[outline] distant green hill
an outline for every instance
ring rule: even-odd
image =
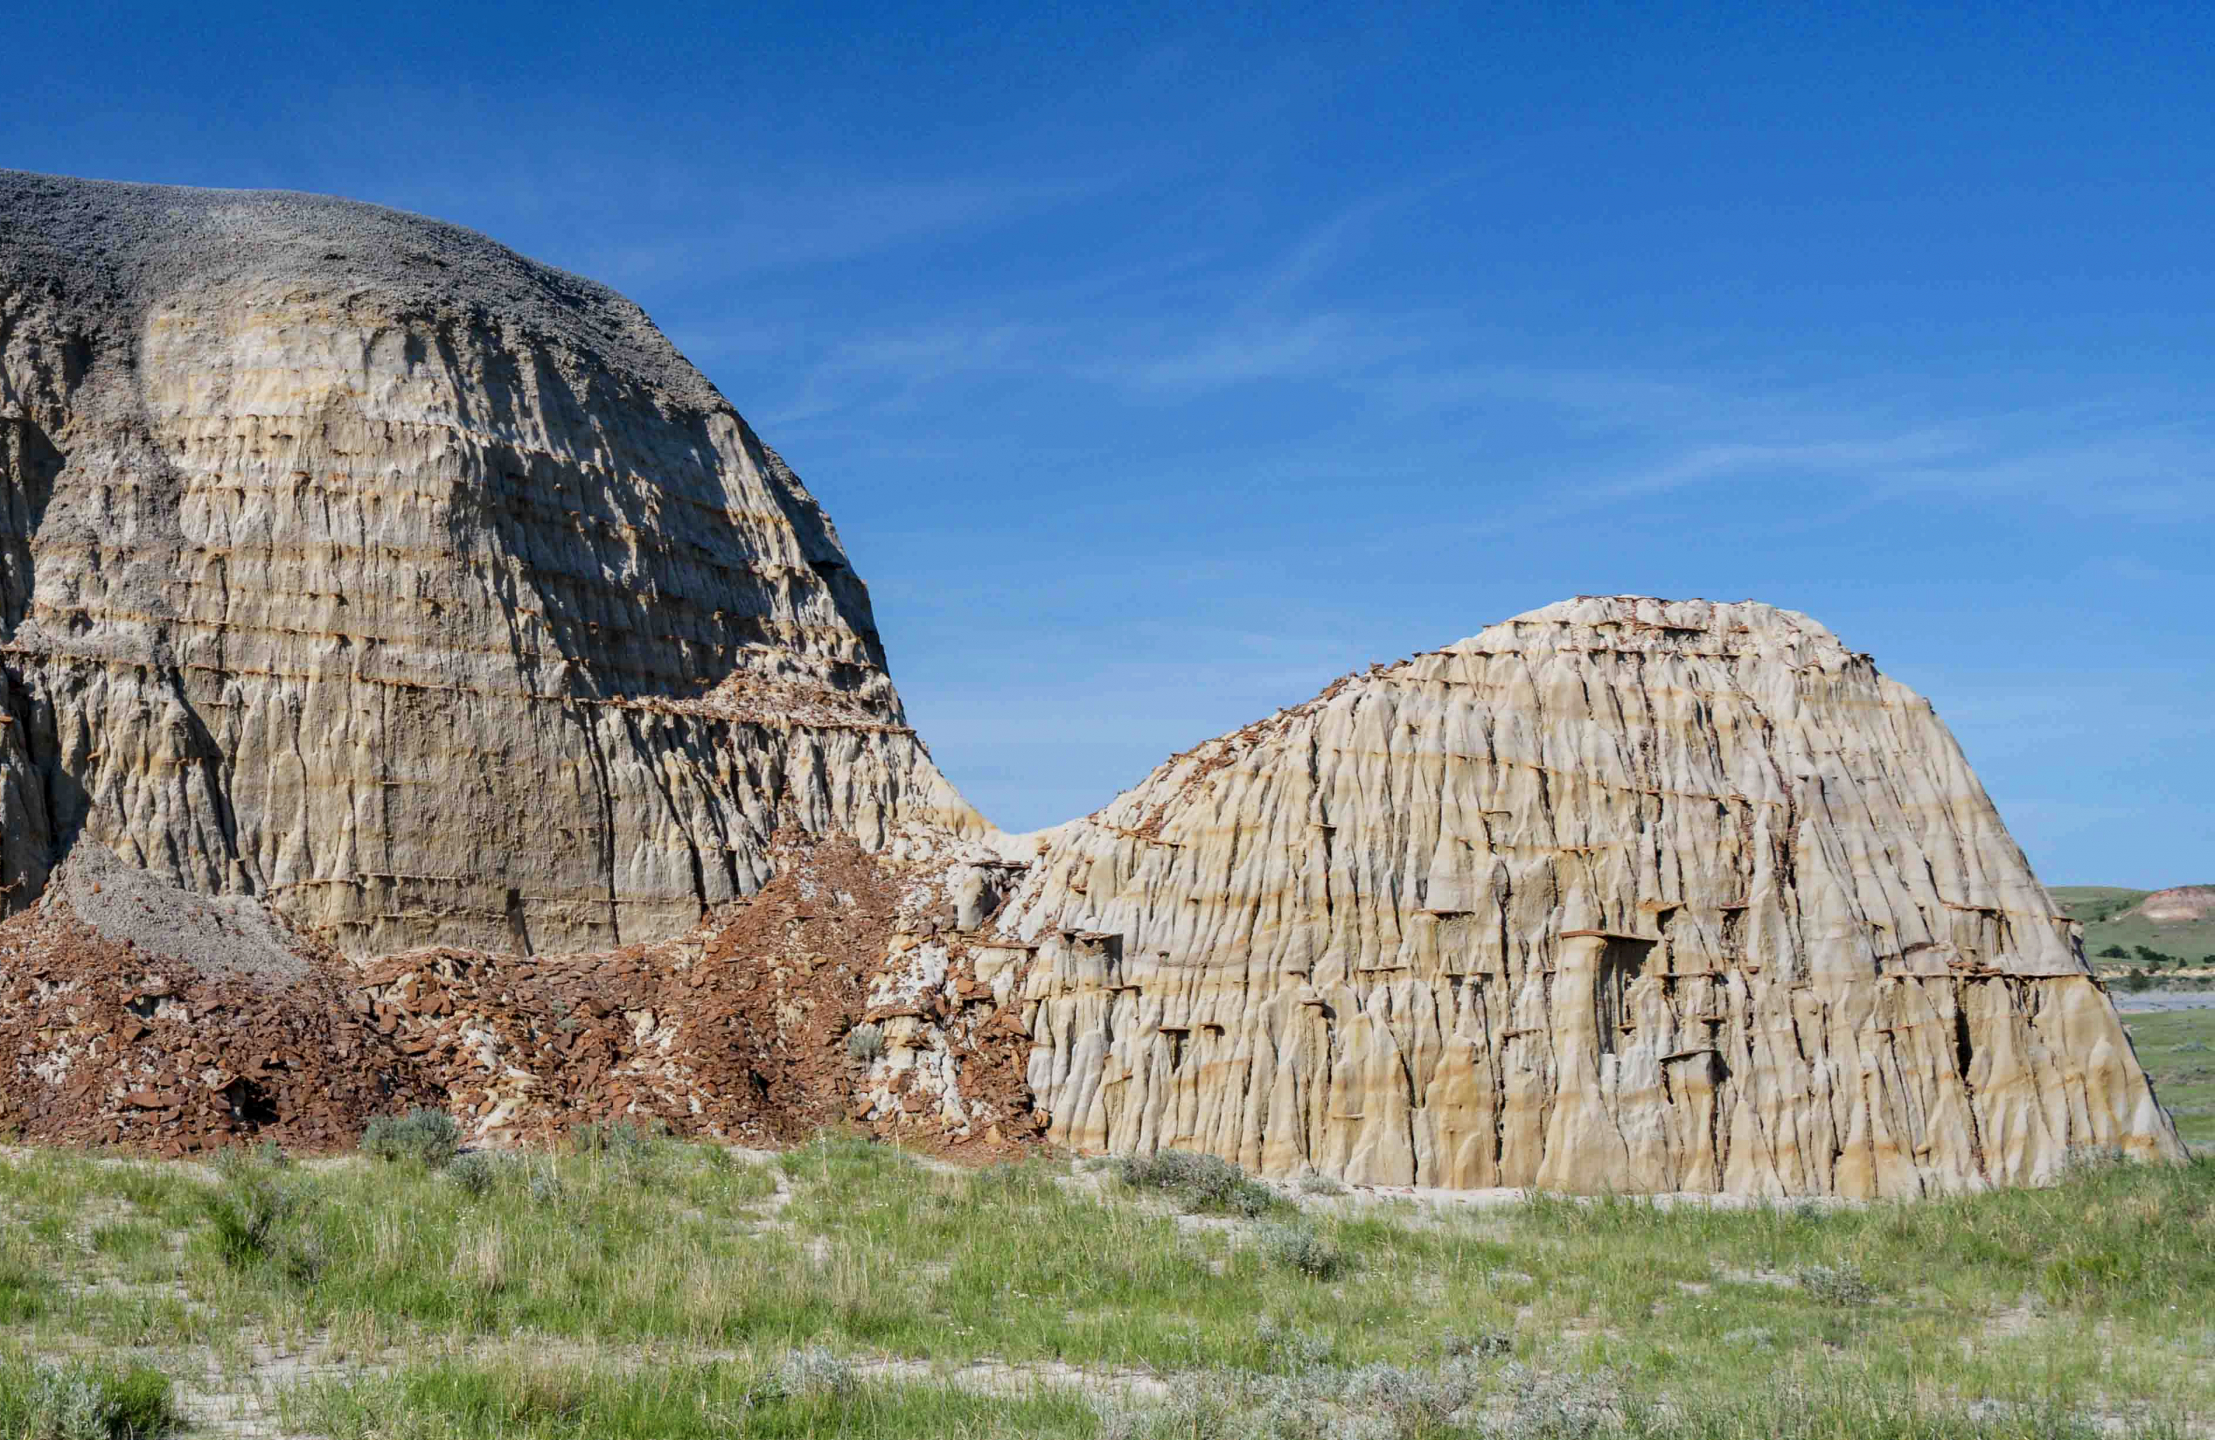
[[[2105,886],[2054,886],[2048,892],[2062,911],[2083,924],[2086,955],[2102,968],[2167,968],[2151,965],[2136,952],[2140,946],[2195,968],[2215,965],[2215,911],[2201,918],[2163,921],[2148,918],[2140,911],[2149,896],[2171,893]],[[2101,954],[2113,947],[2127,952],[2121,957]]]

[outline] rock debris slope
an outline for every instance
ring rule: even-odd
[[[2182,1155],[2109,1003],[1947,731],[1925,703],[1807,618],[1762,605],[1587,597],[1525,614],[1447,649],[1341,681],[1311,701],[1174,758],[1105,810],[1056,834],[997,920],[996,939],[1022,957],[1033,1096],[1057,1140],[1088,1150],[1202,1149],[1277,1176],[1309,1166],[1366,1183],[1889,1197],[2048,1177],[2074,1146],[2111,1146],[2147,1158]]]
[[[441,222],[317,196],[96,183],[0,171],[0,883],[10,910],[36,899],[52,863],[83,835],[190,891],[257,895],[358,955],[439,942],[520,950],[581,950],[665,938],[769,877],[768,839],[782,824],[883,846],[906,823],[982,829],[906,724],[863,588],[826,517],[795,476],[632,303]]]

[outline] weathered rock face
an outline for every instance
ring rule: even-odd
[[[359,954],[435,942],[543,950],[598,948],[683,933],[707,906],[756,889],[768,875],[767,839],[780,823],[882,845],[906,822],[981,829],[904,721],[863,589],[827,520],[797,478],[630,302],[452,226],[322,197],[101,184],[0,172],[0,864],[8,908],[35,899],[51,864],[83,835],[189,890],[256,894]]]
[[[794,475],[629,302],[451,226],[318,197],[95,184],[0,171],[0,912],[45,904],[0,926],[0,1018],[22,1041],[5,1103],[55,1137],[183,1147],[273,1126],[310,1144],[342,1143],[375,1098],[355,1080],[445,1099],[488,1135],[622,1110],[729,1134],[773,1134],[830,1117],[996,1145],[1039,1124],[1081,1149],[1203,1148],[1275,1175],[1310,1166],[1369,1182],[1884,1196],[2047,1177],[2075,1145],[2182,1153],[2073,939],[1930,708],[1805,618],[1761,606],[1580,599],[1367,676],[1175,759],[1103,812],[1021,845],[987,831],[905,725],[867,601],[828,522]],[[357,971],[295,926],[362,956],[436,945]],[[513,951],[599,952],[533,965]]]
[[[1926,704],[1805,617],[1761,605],[1609,598],[1568,601],[1509,621],[1450,648],[1338,682],[1318,698],[1177,757],[1102,812],[1057,832],[996,923],[999,941],[1024,956],[1031,1087],[1056,1139],[1087,1150],[1202,1149],[1279,1176],[1309,1165],[1362,1182],[1451,1186],[1892,1196],[2049,1177],[2075,1145],[2113,1146],[2146,1158],[2182,1155],[2109,1003],[1947,731]]]
[[[2179,924],[2215,919],[2215,885],[2193,885],[2160,890],[2147,895],[2129,914],[2157,924]]]

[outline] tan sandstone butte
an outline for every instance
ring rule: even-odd
[[[1767,606],[1613,597],[1569,600],[1510,620],[1449,648],[1338,682],[1317,698],[1176,757],[1101,812],[1043,837],[1044,851],[999,917],[990,940],[1021,958],[1032,1090],[1056,1140],[1086,1151],[1204,1150],[1278,1177],[1309,1167],[1361,1183],[1603,1192],[1722,1191],[1761,1195],[1905,1196],[2051,1178],[2078,1146],[2171,1160],[2184,1152],[2079,948],[1932,707],[1806,617]]]
[[[982,830],[904,721],[868,601],[827,518],[791,471],[629,300],[452,225],[320,196],[98,183],[0,170],[0,907],[31,904],[59,856],[87,836],[165,881],[199,892],[256,895],[359,955],[439,942],[536,951],[601,948],[683,934],[709,906],[760,888],[780,824],[887,846],[907,823]]]

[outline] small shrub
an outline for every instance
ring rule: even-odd
[[[1453,1414],[1480,1398],[1483,1390],[1479,1370],[1465,1362],[1448,1364],[1434,1375],[1379,1362],[1364,1366],[1344,1377],[1336,1399],[1354,1414],[1385,1420],[1392,1435],[1427,1434],[1448,1425]]]
[[[1441,1355],[1447,1359],[1484,1359],[1503,1358],[1512,1354],[1514,1347],[1513,1337],[1505,1332],[1495,1331],[1483,1331],[1472,1337],[1465,1337],[1454,1331],[1446,1331],[1439,1340]]]
[[[370,1120],[360,1144],[363,1152],[389,1162],[418,1161],[432,1169],[442,1168],[456,1156],[460,1140],[460,1129],[453,1117],[442,1110],[416,1108],[403,1117],[380,1116]]]
[[[545,1206],[557,1205],[564,1197],[564,1187],[558,1175],[549,1170],[537,1170],[532,1173],[529,1185],[529,1194],[534,1203]]]
[[[493,1191],[498,1185],[504,1165],[497,1157],[481,1152],[473,1152],[458,1156],[445,1167],[446,1176],[470,1198],[481,1198]]]
[[[884,1055],[886,1047],[882,1026],[866,1022],[853,1027],[846,1036],[846,1048],[850,1058],[859,1064],[872,1064]]]
[[[1119,1163],[1120,1178],[1127,1187],[1164,1193],[1190,1210],[1229,1214],[1252,1218],[1282,1207],[1284,1203],[1270,1187],[1246,1176],[1239,1167],[1212,1155],[1166,1149],[1148,1155],[1127,1157]]]
[[[1348,1193],[1348,1187],[1337,1178],[1318,1172],[1311,1171],[1300,1178],[1297,1187],[1301,1194],[1313,1196],[1341,1196]]]
[[[160,1372],[143,1366],[120,1368],[97,1364],[17,1360],[0,1363],[0,1432],[14,1440],[141,1440],[167,1432],[180,1422],[172,1403],[169,1379]]]
[[[821,1346],[812,1346],[805,1349],[788,1352],[775,1371],[776,1390],[787,1397],[822,1393],[845,1398],[857,1387],[858,1380],[850,1363]]]
[[[1508,1366],[1506,1377],[1513,1401],[1504,1422],[1488,1432],[1505,1440],[1585,1440],[1592,1435],[1622,1432],[1623,1396],[1619,1385],[1609,1373],[1580,1374],[1572,1372],[1540,1373],[1517,1364]]]
[[[1872,1303],[1877,1293],[1864,1277],[1858,1267],[1848,1262],[1836,1266],[1814,1265],[1800,1267],[1794,1276],[1803,1291],[1820,1303],[1843,1307],[1860,1306]]]
[[[1174,1377],[1163,1401],[1096,1401],[1105,1440],[1185,1440],[1194,1435],[1220,1440],[1421,1440],[1463,1430],[1452,1429],[1485,1391],[1483,1370],[1466,1360],[1450,1361],[1433,1374],[1378,1362],[1352,1369],[1318,1361],[1267,1374],[1234,1370],[1189,1371]]]
[[[1309,1226],[1288,1224],[1268,1226],[1262,1237],[1263,1252],[1273,1264],[1319,1279],[1329,1280],[1349,1269],[1348,1257]]]
[[[591,1122],[577,1127],[570,1134],[571,1147],[576,1154],[597,1156],[623,1163],[639,1163],[651,1159],[656,1153],[660,1137],[651,1128],[629,1120]]]
[[[304,1184],[289,1182],[266,1168],[235,1164],[228,1167],[222,1185],[200,1198],[200,1212],[209,1224],[219,1255],[229,1267],[243,1271],[268,1267],[299,1283],[312,1283],[321,1273],[324,1257],[319,1239],[306,1222],[312,1196]]]
[[[1335,1341],[1329,1333],[1304,1331],[1290,1326],[1281,1326],[1265,1315],[1256,1325],[1255,1338],[1267,1352],[1269,1369],[1289,1376],[1299,1374],[1325,1366],[1335,1351]]]

